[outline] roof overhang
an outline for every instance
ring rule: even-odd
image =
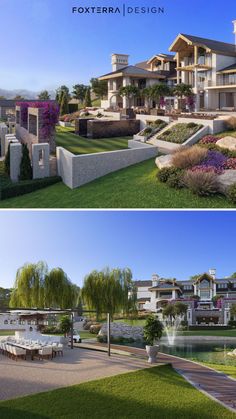
[[[180,51],[184,48],[184,43],[186,48],[186,44],[191,47],[196,46],[206,49],[207,53],[208,52],[212,51],[205,45],[201,43],[195,42],[192,41],[185,36],[181,34],[179,34],[175,39],[169,48],[169,51],[175,52],[179,52]]]
[[[150,74],[146,73],[148,74],[129,73],[129,74],[122,72],[112,74],[105,75],[98,77],[98,80],[103,81],[101,80],[106,80],[124,77],[129,77],[141,79],[149,78],[152,79],[163,79],[167,78],[163,75],[155,74],[155,73],[150,71]]]

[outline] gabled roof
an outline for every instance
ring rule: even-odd
[[[229,72],[227,71],[231,72],[229,71],[234,70],[236,71],[236,63],[233,64],[224,68],[220,70],[218,70],[218,73],[223,72]]]
[[[138,63],[137,64],[136,62],[135,67],[137,67],[148,70],[149,67],[150,69],[149,63],[148,65],[148,61],[143,61]]]
[[[158,53],[160,54],[157,54],[151,57],[148,61],[148,63],[151,63],[154,59],[158,58],[159,59],[164,59],[168,61],[174,61],[174,55],[170,54],[162,53]]]
[[[174,46],[178,39],[181,38],[191,43],[210,50],[214,52],[220,53],[224,55],[231,55],[236,57],[236,48],[234,44],[218,41],[206,38],[199,37],[197,36],[180,33],[176,38],[170,47],[170,51],[175,51]]]
[[[152,285],[152,281],[150,280],[137,280],[139,281],[135,281],[135,285],[138,287],[150,287]]]
[[[111,78],[113,76],[121,76],[125,75],[145,77],[154,78],[164,78],[164,76],[160,76],[157,71],[149,71],[145,69],[136,66],[130,65],[128,66],[126,66],[120,69],[106,74],[99,77],[100,80],[107,78]]]

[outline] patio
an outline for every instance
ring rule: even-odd
[[[28,360],[20,360],[16,362],[1,354],[0,357],[0,373],[1,379],[0,396],[0,400],[6,400],[18,397],[68,386],[92,380],[137,370],[149,367],[149,364],[144,360],[128,356],[114,355],[108,359],[107,354],[84,349],[76,349],[72,350],[67,347],[64,351],[64,356],[42,361],[37,359],[32,362]]]

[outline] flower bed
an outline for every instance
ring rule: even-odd
[[[197,124],[190,122],[192,123],[178,123],[175,125],[169,130],[164,131],[162,134],[157,136],[156,139],[163,141],[171,142],[174,143],[178,144],[182,144],[186,141],[200,129],[202,128],[202,124]]]
[[[141,136],[142,138],[143,136],[143,140],[146,141],[152,136],[159,132],[163,129],[168,125],[168,123],[160,119],[158,119],[154,121],[148,121],[147,123],[147,127],[143,129],[140,133],[137,134],[137,137]]]

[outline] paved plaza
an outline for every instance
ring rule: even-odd
[[[123,355],[113,355],[109,358],[106,353],[82,349],[74,349],[65,349],[63,357],[57,357],[52,360],[46,360],[42,361],[36,360],[32,361],[28,359],[27,361],[21,360],[15,361],[3,355],[0,355],[0,375],[1,379],[0,394],[0,400],[5,400],[18,397],[68,386],[91,380],[97,379],[133,371],[150,366],[145,360]]]

